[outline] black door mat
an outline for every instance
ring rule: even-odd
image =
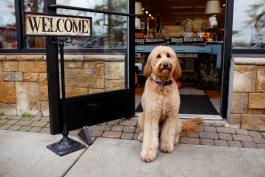
[[[179,114],[194,114],[219,115],[215,108],[209,99],[206,95],[180,95],[181,100],[180,111],[179,109]],[[141,102],[136,109],[136,112],[143,112],[143,110],[141,104]]]

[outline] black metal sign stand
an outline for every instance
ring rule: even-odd
[[[65,112],[66,108],[65,93],[65,87],[64,68],[64,42],[69,43],[71,43],[72,39],[68,39],[63,37],[59,37],[58,40],[53,41],[53,43],[58,43],[59,47],[60,47],[61,69],[61,88],[62,100],[61,98],[62,103],[62,107],[63,127],[63,131],[62,133],[63,137],[60,141],[46,146],[49,149],[55,153],[60,156],[63,156],[73,152],[77,151],[86,147],[85,145],[74,140],[68,137],[68,133],[66,117]]]

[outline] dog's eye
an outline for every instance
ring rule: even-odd
[[[169,54],[167,54],[167,58],[171,58],[171,55]]]
[[[161,55],[157,55],[157,58],[161,58]]]

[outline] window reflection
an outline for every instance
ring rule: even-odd
[[[14,0],[1,0],[0,3],[1,8],[0,15],[0,49],[8,49],[17,48],[17,39],[16,26],[15,13],[15,9]]]
[[[24,0],[24,11],[29,12],[35,12],[44,13],[44,0]],[[45,37],[26,37],[26,47],[29,48],[45,48]]]
[[[233,29],[232,44],[234,49],[243,49],[247,48],[252,49],[264,49],[265,47],[265,27],[264,29],[265,23],[265,0],[254,0],[250,1],[238,0],[234,0],[234,10],[233,25]]]
[[[65,11],[64,9],[58,9],[57,12],[59,14],[79,16],[85,16],[92,17],[92,38],[82,38],[80,37],[73,40],[72,44],[65,45],[66,48],[78,49],[85,48],[107,49],[120,48],[127,48],[127,17],[123,16],[103,14],[99,13],[93,13],[81,11],[77,11],[69,10]],[[57,0],[57,4],[70,5],[68,6],[84,7],[93,9],[110,11],[123,12],[127,12],[127,0],[95,0],[87,1],[83,0],[79,1],[71,0]]]

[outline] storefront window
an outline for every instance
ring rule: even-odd
[[[1,0],[0,3],[1,8],[0,15],[0,49],[10,49],[17,48],[17,37],[16,28],[15,9],[14,0]]]
[[[57,12],[59,14],[79,16],[85,16],[92,17],[92,38],[74,38],[71,44],[65,45],[65,48],[73,49],[90,48],[102,49],[111,48],[127,48],[127,17],[123,16],[103,14],[101,13],[94,13],[82,11],[67,10],[63,9],[58,9]],[[70,0],[57,0],[57,4],[64,5],[89,8],[93,9],[110,11],[121,12],[127,12],[127,0],[94,0],[88,1],[84,0],[80,1]]]
[[[241,0],[234,0],[234,11],[233,20],[232,43],[233,49],[264,49],[265,47],[265,27],[264,29],[265,23],[265,0],[253,0],[249,1]]]
[[[44,0],[24,0],[24,11],[27,12],[33,12],[44,13]],[[26,47],[29,48],[45,48],[45,38],[43,37],[26,37]]]

